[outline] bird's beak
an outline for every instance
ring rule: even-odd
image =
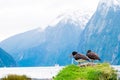
[[[68,56],[70,57],[70,58],[74,56],[72,54]]]

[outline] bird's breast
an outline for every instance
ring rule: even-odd
[[[78,62],[85,62],[87,60],[79,59],[74,61]]]

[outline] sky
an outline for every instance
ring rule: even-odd
[[[0,0],[0,41],[1,41],[7,38],[16,34],[17,34],[30,30],[34,29],[39,27],[43,29],[44,28],[54,19],[59,15],[67,11],[78,10],[95,10],[97,7],[97,3],[98,5],[99,0]]]

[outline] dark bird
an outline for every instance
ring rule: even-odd
[[[101,60],[98,55],[90,50],[88,50],[86,55],[90,60],[91,58],[92,63],[94,60],[99,60],[100,61]]]
[[[85,61],[89,61],[89,58],[86,56],[75,51],[74,52],[73,50],[72,55],[76,62],[78,62],[79,65],[80,63]]]

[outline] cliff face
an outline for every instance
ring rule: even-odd
[[[11,56],[6,52],[2,49],[0,47],[0,67],[11,67],[16,66],[16,62],[15,61],[12,57],[13,56]]]
[[[120,29],[119,31],[120,27],[120,1],[118,0],[101,0],[96,11],[88,23],[81,36],[81,37],[78,49],[83,52],[87,51],[89,49],[93,50],[98,53],[103,61],[109,62],[113,64],[120,64],[120,53],[119,55],[120,51]]]

